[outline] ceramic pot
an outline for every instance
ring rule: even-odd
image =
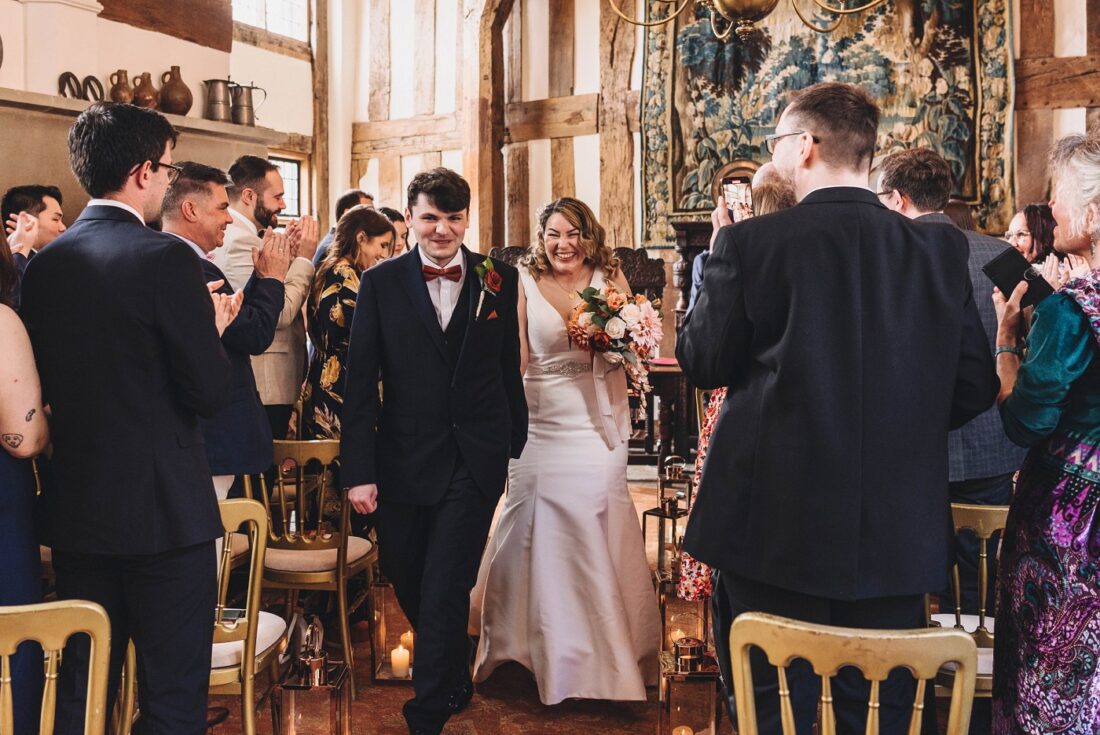
[[[179,66],[172,66],[170,70],[164,73],[161,78],[162,84],[160,91],[160,109],[166,113],[186,115],[193,103],[193,94],[181,78]]]
[[[120,69],[109,76],[109,80],[112,85],[109,94],[111,100],[118,103],[129,103],[133,101],[133,90],[130,85],[127,70]]]
[[[159,106],[159,93],[154,87],[151,80],[151,74],[147,72],[139,76],[133,90],[133,104],[151,109],[157,109]]]

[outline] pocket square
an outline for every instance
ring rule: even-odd
[[[485,320],[493,320],[498,318],[498,314],[496,310],[492,310],[488,315]]]

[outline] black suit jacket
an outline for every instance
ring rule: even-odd
[[[504,279],[500,294],[486,296],[480,313],[475,314],[481,289],[475,269],[486,257],[464,249],[466,260],[467,327],[460,348],[446,343],[421,273],[422,261],[417,249],[367,270],[362,276],[350,337],[348,368],[341,425],[341,483],[346,487],[377,482],[382,499],[426,506],[439,502],[447,488],[460,453],[483,495],[496,499],[503,492],[509,457],[519,457],[527,438],[527,407],[520,370],[517,306],[518,272],[495,258],[492,264]],[[379,397],[379,378],[385,395]]]
[[[699,299],[679,335],[676,353],[687,376],[701,388],[729,386],[729,394],[713,434],[685,541],[687,551],[712,566],[791,590],[834,599],[855,599],[920,593],[945,587],[952,534],[948,498],[946,433],[990,407],[998,389],[992,356],[974,302],[967,267],[967,243],[961,232],[947,225],[915,223],[884,208],[868,190],[844,187],[813,191],[797,207],[723,228],[708,261]]]
[[[222,334],[222,341],[231,365],[231,383],[228,401],[213,417],[200,420],[212,475],[256,474],[267,470],[273,460],[273,449],[271,427],[257,389],[250,356],[261,354],[271,345],[284,301],[284,285],[275,278],[261,278],[254,272],[244,287],[244,298],[239,314]],[[218,292],[231,295],[233,291],[223,272],[210,260],[199,258],[207,282],[225,280]]]
[[[61,551],[115,555],[152,554],[201,543],[222,535],[222,530],[198,417],[212,415],[223,405],[229,385],[230,365],[215,327],[213,308],[195,252],[177,238],[146,228],[133,214],[112,206],[87,207],[75,223],[30,261],[24,280],[22,313],[33,344],[45,400],[51,408],[52,460],[46,499],[47,541]]]

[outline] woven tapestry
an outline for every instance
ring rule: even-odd
[[[766,162],[769,157],[760,148],[765,136],[773,132],[790,93],[823,80],[859,84],[877,100],[882,111],[877,155],[917,146],[934,148],[950,162],[957,185],[956,197],[973,204],[980,229],[1001,233],[1012,216],[1012,145],[1013,73],[1010,1],[993,0],[890,0],[875,10],[845,18],[834,32],[819,34],[805,27],[794,12],[793,1],[808,15],[815,6],[808,0],[781,0],[775,11],[757,26],[764,31],[746,43],[734,35],[722,42],[712,34],[708,12],[690,7],[675,21],[646,32],[642,117],[644,242],[659,245],[675,240],[669,219],[703,220],[713,207],[712,183],[720,168],[733,161]],[[669,2],[648,0],[651,20],[668,13]],[[823,26],[830,21],[823,12],[815,16]]]

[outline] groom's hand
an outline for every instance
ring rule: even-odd
[[[352,487],[348,489],[348,499],[355,511],[364,515],[372,513],[377,509],[377,484],[366,484]]]

